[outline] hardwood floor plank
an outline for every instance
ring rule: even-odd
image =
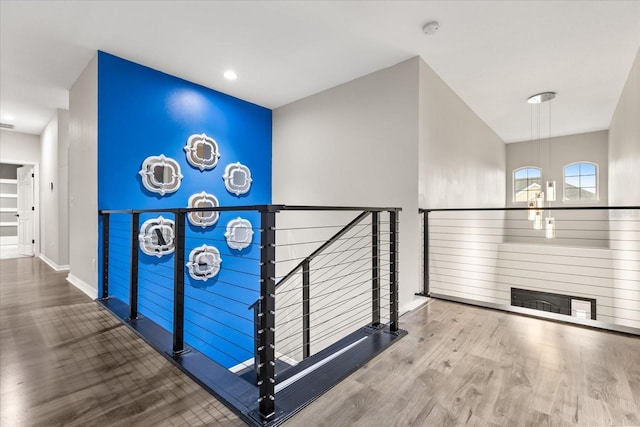
[[[3,427],[24,426],[238,426],[245,425],[240,419],[97,304],[66,282],[66,273],[56,273],[36,258],[0,260],[0,423]]]
[[[410,333],[285,423],[285,427],[346,426],[366,427],[413,426],[640,426],[640,338],[569,325],[432,299],[425,305],[401,317],[401,327]],[[0,426],[242,426],[242,421],[107,312],[65,281],[66,273],[57,273],[36,259],[0,260]]]
[[[409,335],[321,397],[302,412],[286,423],[287,427],[319,425],[317,421],[329,416],[331,420],[346,418],[355,426],[602,426],[616,425],[639,426],[639,401],[640,338],[580,327],[433,299],[425,305],[402,317],[401,326]],[[352,418],[354,409],[344,405],[345,398],[351,401],[368,401],[367,407],[357,406],[358,417]],[[354,388],[352,380],[362,385]],[[340,411],[342,416],[336,416],[334,411]]]

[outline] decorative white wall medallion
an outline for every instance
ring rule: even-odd
[[[219,250],[213,246],[203,245],[192,250],[189,255],[189,260],[186,264],[190,275],[193,279],[205,281],[215,276],[219,273],[222,261]]]
[[[145,159],[139,172],[142,178],[142,183],[147,190],[163,195],[177,191],[180,186],[182,176],[179,164],[174,159],[168,158],[161,154],[160,156],[150,156]]]
[[[202,171],[212,169],[217,165],[220,156],[217,142],[212,138],[203,133],[199,135],[195,134],[190,136],[184,149],[188,163]]]
[[[215,211],[196,211],[188,213],[187,217],[190,223],[195,226],[199,226],[203,228],[214,225],[219,220],[219,212]],[[218,207],[219,203],[216,197],[203,191],[200,193],[194,194],[189,198],[188,205],[189,208],[203,208]]]
[[[247,193],[250,189],[252,180],[251,177],[251,173],[248,167],[239,162],[227,164],[223,177],[226,189],[231,193],[237,196]]]
[[[148,255],[160,257],[173,253],[175,249],[175,224],[173,220],[163,218],[161,215],[159,217],[150,219],[144,222],[140,228],[140,232],[138,237],[139,241],[139,245],[142,252]]]
[[[241,250],[249,246],[252,241],[253,232],[251,223],[247,220],[239,217],[228,222],[226,229],[225,236],[228,246],[232,249]]]

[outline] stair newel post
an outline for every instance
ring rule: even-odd
[[[130,271],[129,307],[129,320],[134,321],[138,318],[138,274],[139,248],[138,239],[140,224],[140,212],[132,212],[131,217],[131,224],[130,247],[131,252]]]
[[[275,413],[275,284],[275,270],[276,210],[274,206],[268,205],[261,210],[260,285],[258,339],[258,348],[259,362],[258,366],[259,408],[260,417],[266,422],[272,419]]]
[[[371,213],[372,231],[372,326],[376,326],[380,324],[380,309],[381,305],[380,300],[380,223],[379,217],[380,213],[376,211]]]
[[[108,275],[109,271],[109,251],[110,221],[110,213],[101,213],[102,221],[102,286],[101,299],[106,300],[109,296],[109,279]]]
[[[390,221],[390,330],[393,332],[398,332],[399,327],[398,322],[398,222],[398,211],[393,210],[389,211]]]

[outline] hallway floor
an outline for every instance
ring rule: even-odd
[[[433,300],[401,318],[401,327],[410,334],[285,423],[285,427],[340,426],[589,426],[640,425],[640,338],[604,332],[437,300]],[[242,421],[92,300],[64,280],[67,273],[56,273],[37,258],[0,260],[0,426],[241,426]]]
[[[37,258],[21,258],[0,261],[0,423],[3,427],[28,426],[243,426],[243,422],[208,393],[82,292],[66,282],[67,272],[57,273]]]

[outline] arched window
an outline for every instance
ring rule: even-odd
[[[534,167],[522,167],[513,171],[513,202],[526,202],[534,200],[538,192],[542,191],[541,182],[541,169]]]
[[[587,201],[598,200],[598,165],[590,162],[578,162],[564,166],[564,195],[563,199],[566,201]]]

